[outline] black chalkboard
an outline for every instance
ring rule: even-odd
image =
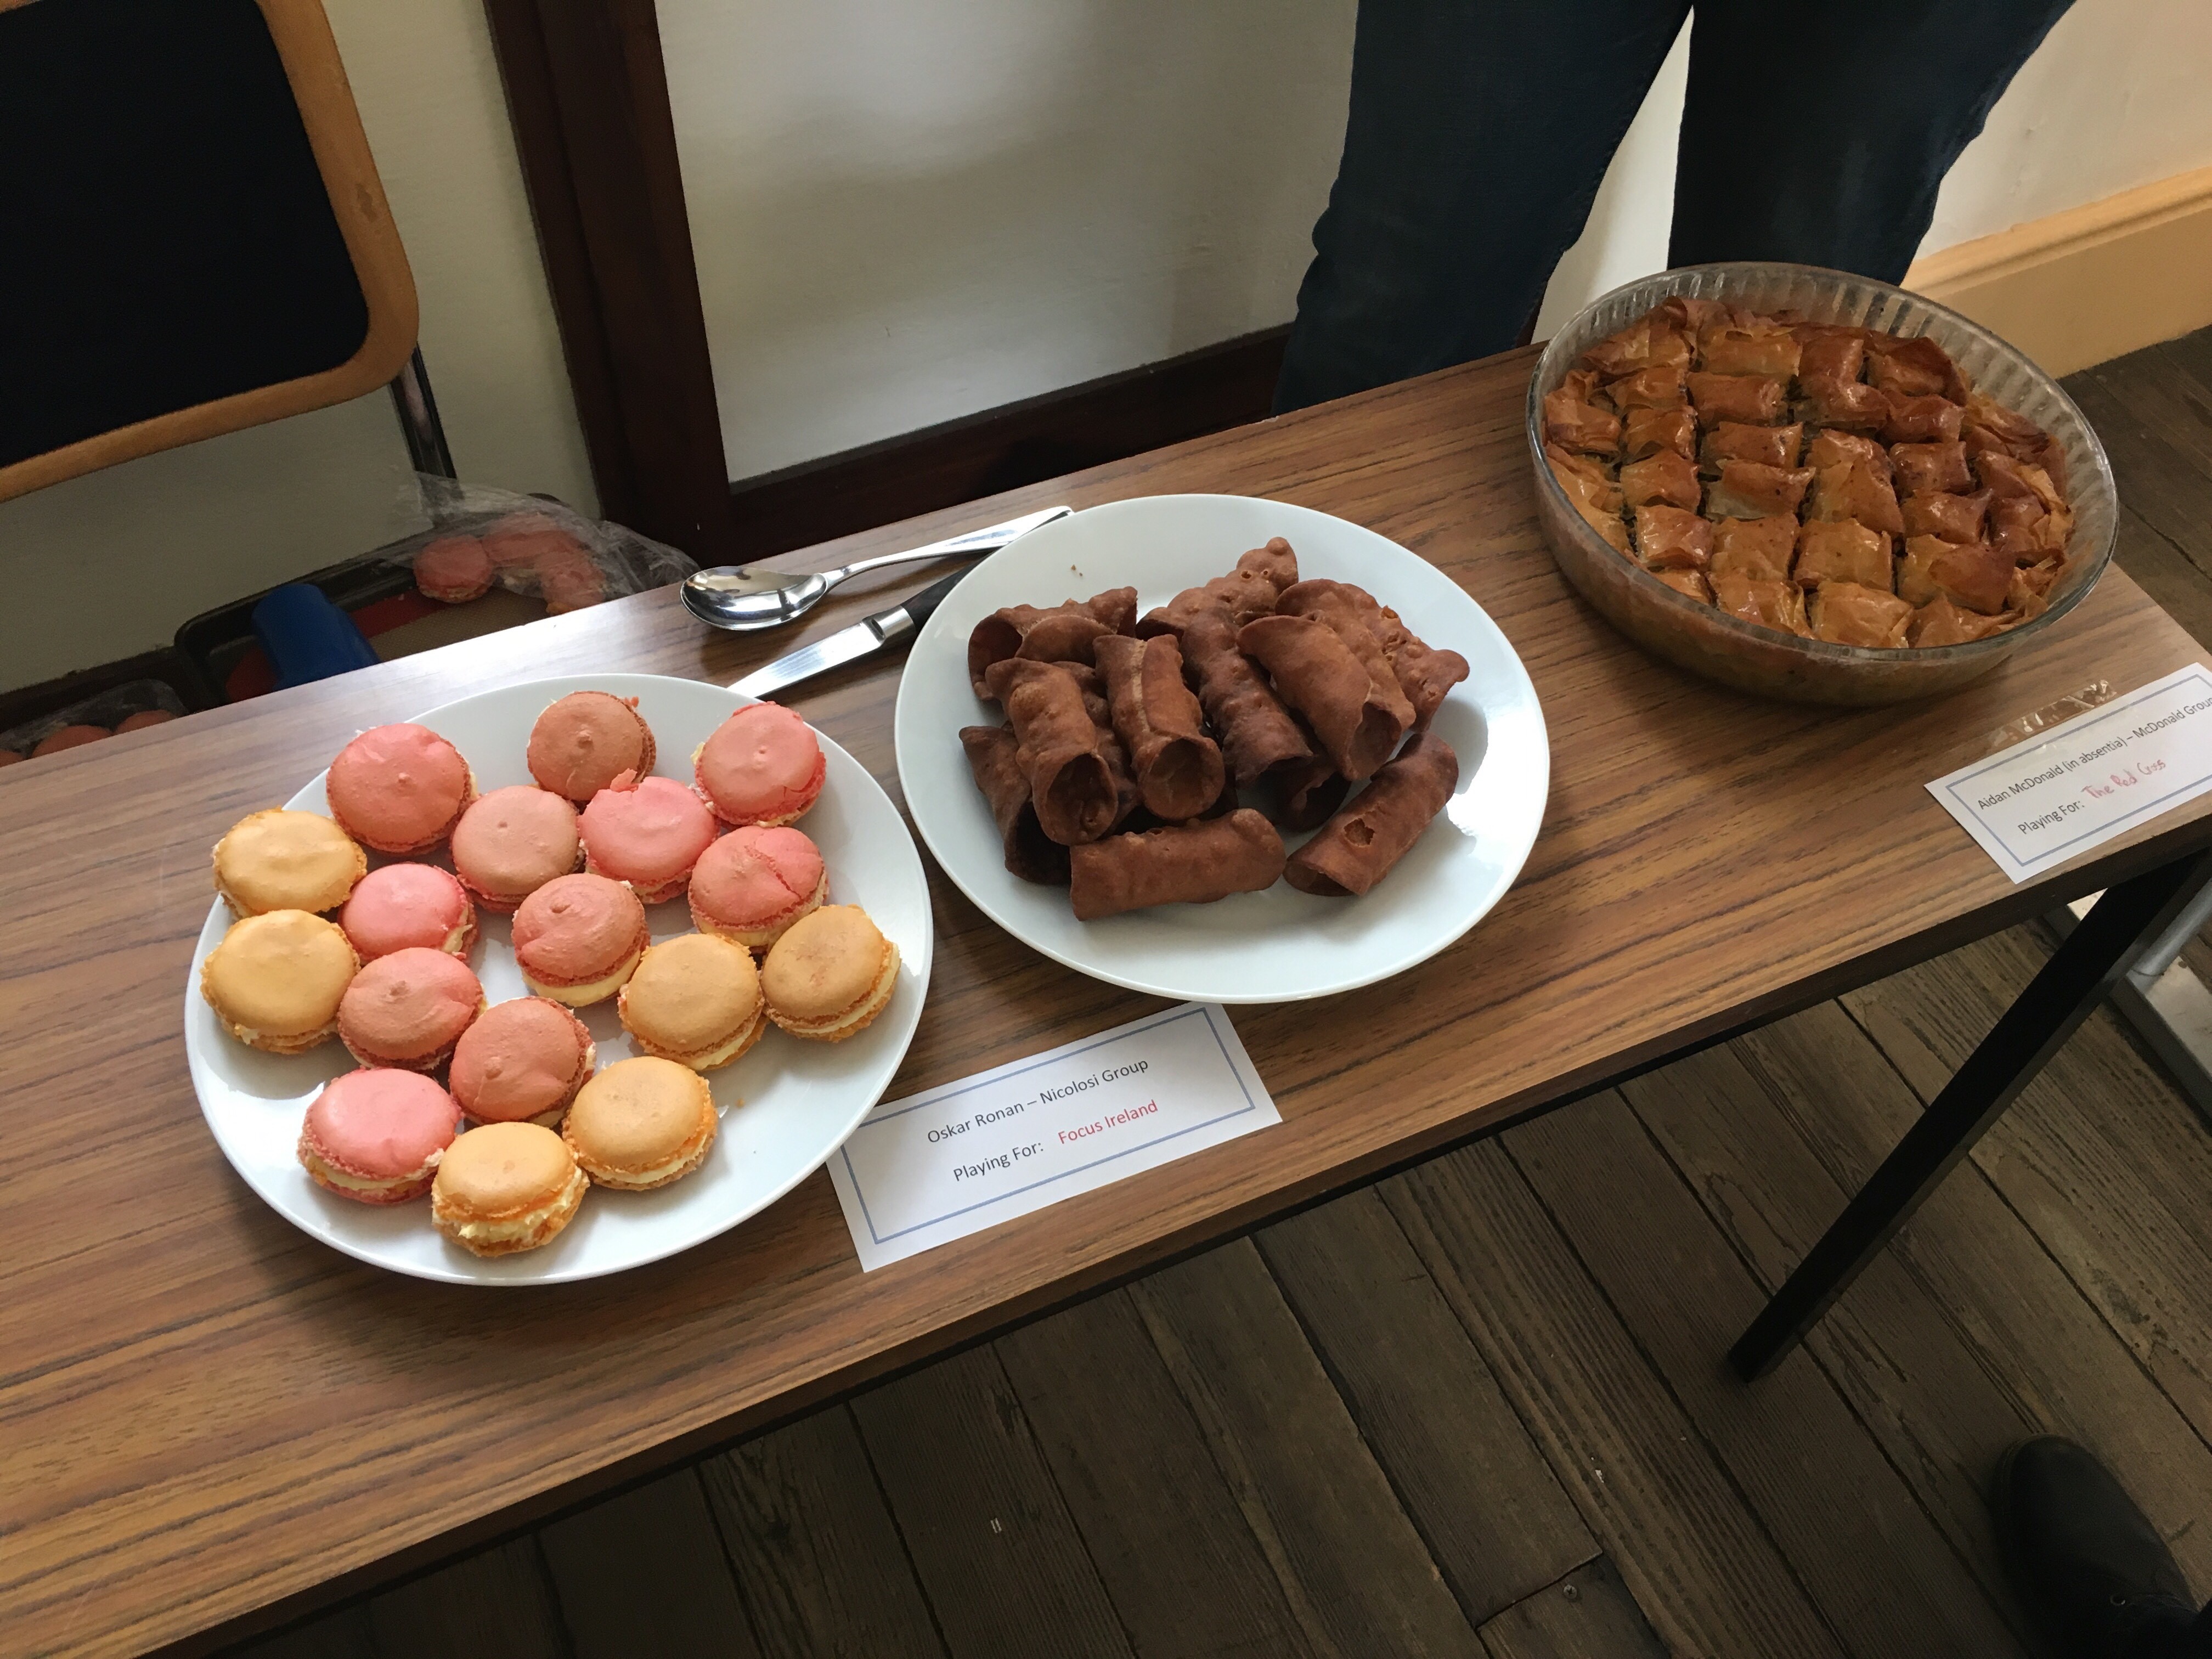
[[[35,0],[0,14],[0,467],[135,422],[337,367],[355,356],[368,330],[368,311],[270,32],[252,0]]]

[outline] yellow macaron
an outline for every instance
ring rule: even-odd
[[[865,1028],[887,1006],[897,986],[899,957],[896,948],[858,906],[825,906],[794,922],[769,951],[760,972],[769,1018],[788,1033],[810,1040],[842,1041]]]
[[[300,909],[277,909],[234,922],[202,964],[201,986],[204,996],[232,1036],[255,1048],[278,1054],[301,1053],[337,1035],[337,1010],[360,962],[343,931],[334,923]]]
[[[684,934],[649,947],[618,995],[618,1018],[642,1052],[703,1072],[728,1065],[758,1042],[767,1023],[758,972],[750,951],[742,942],[709,933]]]
[[[570,1107],[560,1133],[581,1167],[599,1185],[642,1191],[666,1185],[695,1170],[703,1162],[716,1136],[718,1120],[708,1085],[698,1073],[669,1060],[648,1056],[622,1060],[600,1071],[584,1085]]]
[[[479,1256],[499,1256],[542,1247],[565,1229],[578,1211],[589,1182],[562,1139],[550,1129],[530,1122],[496,1122],[467,1130],[444,1148],[431,1188],[433,1224],[441,1234]]]
[[[367,871],[366,853],[334,821],[318,813],[270,808],[240,819],[215,846],[212,855],[215,888],[234,914],[242,918],[283,908],[321,913],[342,906]]]

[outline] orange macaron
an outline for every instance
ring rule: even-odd
[[[667,1185],[697,1169],[708,1155],[718,1132],[718,1118],[708,1085],[697,1072],[662,1058],[642,1057],[620,1061],[598,1073],[580,1091],[563,1123],[562,1135],[581,1168],[599,1185],[629,1190],[647,1190]]]
[[[528,1122],[496,1122],[469,1129],[444,1150],[432,1186],[431,1220],[437,1232],[479,1256],[495,1257],[540,1248],[559,1235],[576,1215],[590,1183],[567,1144],[550,1129]]]
[[[658,750],[651,728],[638,712],[637,698],[622,698],[604,691],[586,690],[568,694],[547,707],[532,726],[526,753],[526,764],[537,783],[581,806],[625,771],[642,776],[652,773]]]
[[[402,854],[427,850],[445,841],[476,792],[467,762],[447,739],[420,725],[399,723],[375,727],[359,734],[334,757],[325,778],[325,793],[333,818],[353,839],[379,851]]]
[[[649,947],[618,995],[618,1017],[637,1047],[647,1054],[672,1060],[699,1072],[718,1069],[744,1054],[759,1039],[768,1023],[758,972],[750,951],[739,942],[712,933],[684,934]]]
[[[596,1048],[589,1030],[568,1007],[548,999],[526,996],[493,1006],[464,1032],[453,1053],[449,1076],[452,1092],[464,1114],[478,1121],[531,1121],[553,1127],[596,1066]]]
[[[422,1072],[433,1071],[449,1059],[459,1039],[485,1008],[485,995],[475,974],[459,957],[435,948],[410,947],[375,958],[355,975],[341,1001],[337,1015],[340,1036],[349,1052],[365,1066],[386,1066]]]
[[[490,790],[471,804],[453,829],[450,852],[459,878],[483,908],[496,914],[510,914],[538,887],[580,868],[582,852],[575,808],[560,794],[526,785]]]
[[[793,924],[769,951],[760,973],[769,1018],[790,1034],[811,1040],[842,1041],[868,1026],[889,1004],[897,987],[899,963],[897,949],[858,906],[830,906],[819,908]]]
[[[511,934],[516,962],[531,992],[574,1007],[586,1006],[614,995],[629,976],[651,939],[643,904],[629,886],[599,875],[584,873],[562,877],[535,890],[516,911]]]

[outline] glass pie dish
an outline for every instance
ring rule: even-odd
[[[2102,574],[2112,556],[2118,509],[2109,462],[2093,429],[2058,384],[2011,345],[1957,313],[1890,285],[1835,270],[1778,263],[1743,262],[1686,267],[1638,279],[1592,301],[1550,341],[1540,358],[1527,395],[1526,427],[1540,523],[1561,571],[1584,598],[1622,632],[1648,650],[1697,674],[1744,691],[1793,701],[1845,705],[1877,705],[1942,695],[1986,673],[2072,611]],[[2063,568],[2042,614],[1994,636],[1936,647],[1872,648],[1801,637],[1743,620],[1679,592],[1605,542],[1578,514],[1543,458],[1542,404],[1588,349],[1674,295],[1724,301],[1764,312],[1795,311],[1808,320],[1861,325],[1901,336],[1929,336],[1943,346],[1976,388],[2052,434],[2065,453],[2064,489],[2075,518]]]

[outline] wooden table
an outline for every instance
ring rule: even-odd
[[[673,1260],[597,1283],[510,1292],[425,1284],[362,1267],[297,1233],[235,1179],[204,1127],[186,1076],[179,1023],[189,959],[210,898],[207,848],[238,816],[283,799],[354,732],[509,679],[599,670],[653,671],[722,680],[928,580],[927,570],[836,600],[800,632],[768,641],[708,635],[665,592],[559,618],[75,751],[0,776],[0,1628],[10,1653],[204,1649],[653,1469],[1738,1026],[1810,1004],[2212,842],[2212,801],[2198,801],[2040,883],[2013,887],[1922,787],[1982,751],[1994,727],[2101,677],[2128,690],[2196,658],[2197,647],[2118,569],[2050,637],[1978,686],[1930,707],[1845,714],[1757,702],[1698,683],[1631,648],[1568,592],[1537,536],[1520,411],[1533,356],[1524,351],[816,550],[817,565],[917,542],[1045,504],[1193,489],[1275,495],[1366,523],[1446,568],[1492,614],[1526,660],[1550,724],[1554,768],[1547,826],[1514,892],[1456,948],[1398,979],[1320,1004],[1238,1010],[1236,1022],[1283,1114],[1280,1126],[866,1275],[821,1175],[750,1224]],[[939,945],[927,1012],[893,1092],[916,1091],[1121,1022],[1156,1006],[1052,965],[990,926],[933,869]],[[896,666],[882,664],[807,687],[793,701],[896,791],[889,722]]]

